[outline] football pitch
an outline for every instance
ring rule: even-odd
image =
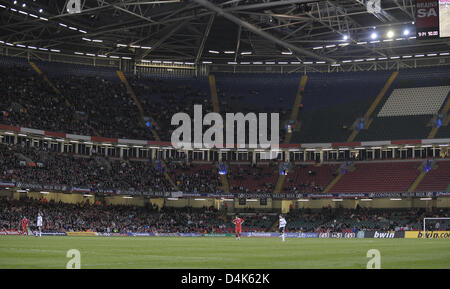
[[[348,268],[364,269],[370,259],[366,256],[369,249],[378,249],[381,255],[381,268],[450,268],[450,239],[287,239],[284,243],[278,238],[243,238],[239,241],[229,237],[71,237],[64,236],[60,237],[0,236],[0,268],[19,268],[64,269],[70,258],[66,257],[67,251],[76,248],[80,253],[81,269],[102,268],[136,268],[175,269],[181,268],[198,269],[292,269],[308,268],[315,269]]]

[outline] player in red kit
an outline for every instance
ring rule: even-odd
[[[237,216],[236,216],[234,220],[231,222],[235,224],[235,228],[236,238],[237,240],[241,240],[240,239],[242,228],[242,223],[245,221]]]
[[[24,235],[28,235],[28,229],[27,229],[29,221],[30,220],[26,219],[26,217],[23,217],[22,222],[21,220],[22,226],[22,230]]]

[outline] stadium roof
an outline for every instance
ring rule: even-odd
[[[415,0],[382,0],[382,12],[369,12],[364,0],[334,0],[320,1],[298,0],[259,1],[251,0],[162,0],[158,1],[128,0],[83,0],[81,13],[71,14],[66,11],[66,1],[48,0],[0,0],[0,46],[6,45],[35,52],[62,52],[66,54],[142,60],[165,60],[198,63],[230,64],[237,63],[242,64],[287,63],[324,63],[328,64],[377,60],[434,56],[448,56],[450,41],[446,39],[419,40],[415,38]]]

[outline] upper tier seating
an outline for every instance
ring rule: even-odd
[[[303,107],[299,113],[299,118],[301,122],[301,131],[293,133],[292,142],[297,143],[332,142],[346,141],[351,132],[350,128],[356,119],[363,116],[389,77],[392,72],[346,72],[344,73],[313,73],[309,74],[303,98]]]
[[[174,114],[181,112],[188,113],[193,121],[193,109],[195,104],[202,105],[202,112],[204,117],[208,113],[213,111],[211,103],[208,79],[204,77],[192,78],[181,78],[167,79],[155,77],[147,77],[143,76],[139,77],[128,75],[127,78],[144,110],[145,116],[149,117],[157,123],[156,130],[161,140],[170,141],[172,132],[176,127],[171,125],[171,119]]]
[[[63,97],[59,95],[32,70],[30,65],[25,58],[0,57],[0,92],[7,97],[0,98],[0,123],[67,133],[118,138],[153,140],[152,132],[142,122],[138,107],[128,93],[125,85],[121,83],[115,68],[40,61],[34,61],[41,70],[60,91]],[[291,138],[291,143],[346,142],[351,132],[352,123],[366,112],[393,71],[368,71],[364,72],[309,73],[298,117],[299,122]],[[411,139],[426,138],[431,130],[429,123],[433,116],[449,100],[448,90],[438,94],[431,93],[428,87],[449,87],[448,66],[430,68],[402,69],[383,99],[374,111],[369,129],[360,131],[355,141],[378,140]],[[283,142],[286,122],[292,110],[302,74],[238,74],[216,73],[216,83],[221,115],[229,112],[280,113],[280,142]],[[170,141],[172,131],[171,118],[176,112],[186,112],[193,116],[193,104],[203,104],[203,114],[213,111],[208,78],[204,76],[194,77],[166,77],[148,75],[142,72],[137,76],[127,74],[127,78],[144,110],[144,117],[149,116],[157,125],[153,126],[163,141]],[[445,123],[437,132],[436,138],[450,138],[450,127]],[[66,98],[72,106],[64,105]],[[403,105],[406,100],[410,105]]]
[[[443,67],[408,69],[400,70],[396,79],[389,90],[372,115],[373,120],[368,130],[361,130],[355,139],[359,141],[407,139],[423,139],[427,137],[432,127],[428,126],[430,121],[433,117],[444,105],[446,100],[450,97],[448,89],[450,82],[448,67]],[[443,127],[438,132],[437,137],[443,138],[450,137],[450,129]]]
[[[378,114],[378,117],[400,116],[419,115],[432,115],[437,113],[443,104],[450,90],[450,86],[433,86],[429,87],[421,87],[411,88],[395,89],[390,96]]]

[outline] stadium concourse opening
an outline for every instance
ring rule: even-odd
[[[256,269],[343,268],[450,268],[450,54],[446,37],[448,23],[433,16],[448,13],[442,1],[422,0],[418,17],[412,1],[296,1],[170,1],[0,1],[0,6],[0,268],[113,268]],[[195,282],[203,279],[192,274],[173,280]],[[226,276],[203,277],[212,285]],[[198,145],[209,142],[217,146]]]

